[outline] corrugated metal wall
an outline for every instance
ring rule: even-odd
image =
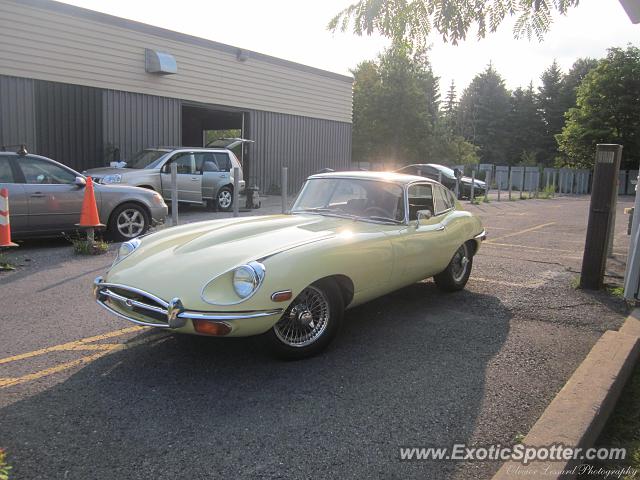
[[[80,171],[101,164],[104,153],[102,147],[102,90],[96,88],[50,82],[39,81],[35,83],[36,113],[37,153],[54,159]]]
[[[253,110],[250,114],[248,137],[256,141],[251,147],[250,166],[250,182],[256,181],[262,193],[280,189],[281,182],[281,167],[288,166],[288,189],[290,193],[297,192],[307,177],[323,168],[331,168],[335,170],[344,170],[349,168],[351,160],[351,123],[342,122]]]
[[[26,144],[28,149],[32,150],[36,149],[36,131],[34,81],[30,79],[12,77],[0,75],[0,145]]]
[[[116,148],[119,149],[121,159],[127,159],[141,149],[152,146],[169,145],[181,145],[181,101],[176,99],[111,90],[105,90],[103,94],[104,129],[103,134],[105,151],[109,152]],[[113,160],[107,156],[106,162]]]

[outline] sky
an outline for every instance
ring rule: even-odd
[[[334,33],[327,31],[326,25],[336,13],[350,4],[354,0],[236,0],[232,2],[216,0],[183,0],[177,1],[157,0],[63,0],[67,3],[259,52],[346,75],[361,61],[373,59],[390,43],[381,36],[359,37],[350,33]],[[578,7],[570,10],[567,16],[557,16],[543,42],[533,39],[514,40],[512,34],[513,19],[507,19],[496,33],[478,41],[473,33],[456,46],[446,44],[436,35],[432,35],[430,57],[435,75],[440,77],[443,96],[451,81],[455,82],[459,94],[467,86],[473,77],[491,61],[510,89],[527,85],[532,81],[537,87],[540,75],[555,59],[566,72],[577,58],[588,56],[598,58],[604,56],[607,48],[615,46],[625,47],[629,42],[640,47],[640,25],[633,25],[617,0],[581,0]]]

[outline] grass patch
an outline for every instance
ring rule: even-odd
[[[10,262],[4,254],[0,253],[0,271],[10,271],[15,270],[16,267]],[[1,476],[0,479],[1,480]]]
[[[611,295],[616,297],[623,298],[624,292],[624,288],[625,287],[617,285],[607,284],[605,286],[606,291]]]
[[[637,471],[636,473],[621,477],[626,480],[638,478],[637,472],[640,472],[640,365],[636,367],[623,391],[616,407],[596,444],[605,447],[626,448],[626,458],[620,461],[600,463],[596,466],[606,469],[621,468],[628,467]]]
[[[87,239],[82,237],[77,233],[73,236],[64,234],[64,238],[68,240],[72,245],[75,254],[80,255],[98,255],[106,253],[109,248],[109,244],[101,239],[96,239],[92,242]]]
[[[571,288],[575,289],[579,289],[580,287],[580,277],[578,276],[576,276],[571,279],[570,284]]]
[[[539,198],[544,199],[550,199],[554,198],[555,194],[555,188],[553,185],[549,185],[549,186],[544,188],[539,194]]]
[[[4,449],[0,449],[0,480],[9,480],[9,471],[13,468],[7,463],[6,454],[6,453]]]

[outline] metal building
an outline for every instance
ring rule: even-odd
[[[211,136],[232,132],[256,141],[242,152],[245,177],[265,191],[279,188],[281,166],[289,166],[290,191],[297,190],[306,176],[322,168],[344,169],[349,167],[351,152],[352,78],[250,51],[49,0],[0,0],[0,145],[26,144],[31,151],[53,158],[79,170],[107,164],[114,160],[124,160],[142,148],[163,145],[203,146]]]

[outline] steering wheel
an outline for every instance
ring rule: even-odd
[[[387,211],[380,207],[375,206],[371,206],[371,207],[366,208],[363,213],[363,216],[377,216],[389,218],[389,215]]]

